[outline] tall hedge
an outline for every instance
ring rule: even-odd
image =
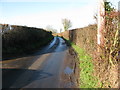
[[[41,47],[42,47],[47,44],[53,39],[52,32],[48,32],[42,29],[35,28],[31,27],[21,26],[16,26],[15,25],[11,26],[12,28],[12,30],[9,30],[3,33],[2,36],[2,46],[3,46],[2,48],[3,58],[10,54],[16,55],[14,54],[19,54],[31,52]]]

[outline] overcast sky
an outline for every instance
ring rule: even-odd
[[[71,20],[72,24],[73,25],[71,29],[74,28],[78,28],[86,26],[90,24],[96,23],[93,17],[96,12],[97,12],[98,0],[1,0],[0,3],[0,17],[3,17],[1,18],[0,19],[0,23],[12,24],[17,25],[24,25],[32,27],[45,28],[47,27],[45,26],[51,25],[53,28],[59,30],[64,27],[62,27],[61,21],[63,18],[67,18],[67,19]],[[117,5],[119,0],[109,0],[112,2],[116,5]]]

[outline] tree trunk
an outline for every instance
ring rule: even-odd
[[[98,25],[97,38],[97,43],[100,47],[101,46],[104,44],[103,35],[102,36],[105,26],[105,7],[104,2],[106,1],[103,0],[99,0],[98,13]]]

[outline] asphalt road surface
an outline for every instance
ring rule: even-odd
[[[31,55],[24,57],[14,59],[10,60],[6,60],[1,63],[0,61],[0,65],[2,65],[3,74],[2,79],[2,87],[5,88],[59,88],[60,86],[60,76],[63,71],[63,65],[66,55],[67,47],[64,40],[62,38],[58,37],[54,37],[54,39],[50,44],[46,46],[41,50],[39,50],[35,53]]]

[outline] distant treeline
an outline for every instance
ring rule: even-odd
[[[10,28],[12,29],[8,30],[8,26],[7,28],[6,26],[7,30],[5,31],[5,26],[4,29],[5,32],[3,34],[2,32],[2,50],[3,58],[10,57],[8,56],[13,56],[21,54],[25,54],[31,52],[32,52],[37,49],[42,47],[47,44],[53,39],[52,32],[49,32],[42,29],[32,27],[22,26],[11,25]]]

